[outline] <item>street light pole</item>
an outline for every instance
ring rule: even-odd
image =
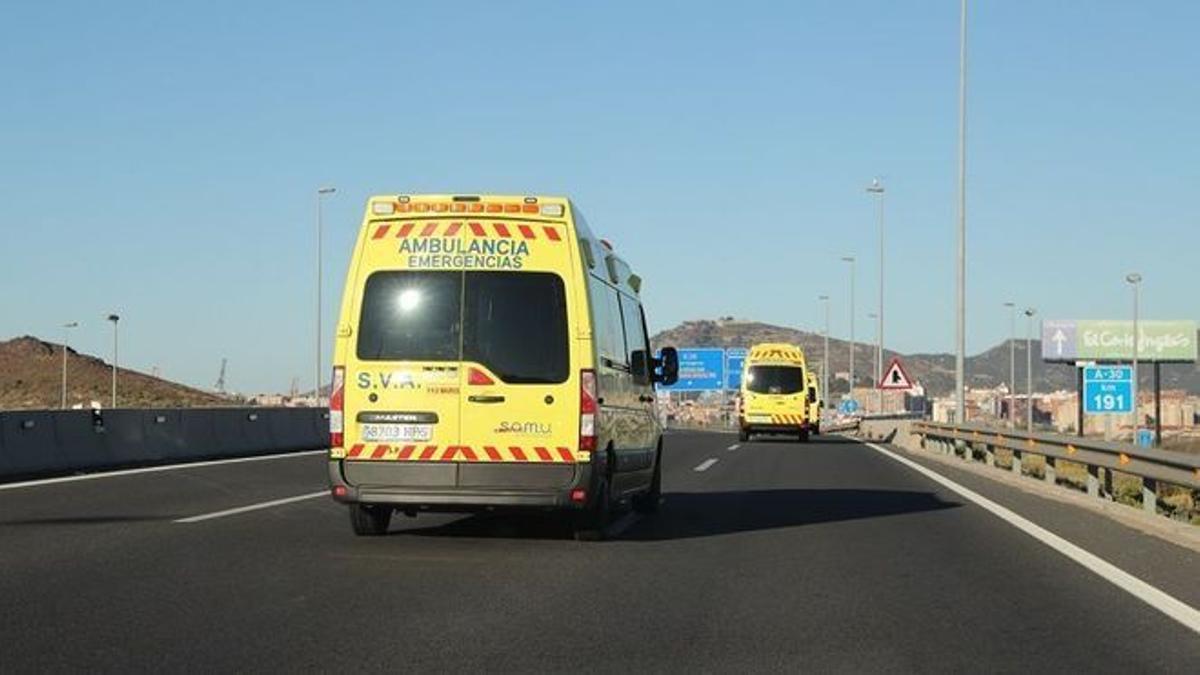
[[[826,295],[820,295],[818,299],[824,303],[824,317],[825,321],[824,326],[823,353],[822,380],[821,388],[822,400],[826,402],[830,400],[828,388],[829,376],[829,347],[830,325],[830,296]]]
[[[1033,402],[1032,395],[1033,391],[1032,356],[1033,317],[1036,313],[1035,308],[1029,308],[1024,311],[1028,321],[1027,325],[1026,364],[1027,371],[1026,374],[1027,383],[1026,390],[1027,396],[1026,427],[1027,433],[1033,433]]]
[[[63,341],[62,345],[63,351],[61,381],[61,403],[60,408],[67,409],[67,357],[69,337],[69,330],[78,327],[78,322],[71,322],[63,325]]]
[[[1138,432],[1141,422],[1138,403],[1139,389],[1139,360],[1140,340],[1139,321],[1140,287],[1142,276],[1137,272],[1126,275],[1126,281],[1133,286],[1133,344],[1132,367],[1132,391],[1133,429],[1133,442],[1138,443]]]
[[[320,386],[322,369],[322,353],[321,349],[322,335],[322,268],[323,213],[322,209],[324,196],[336,192],[336,187],[321,187],[317,189],[316,220],[316,309],[315,336],[316,340],[314,390],[315,406],[321,406]]]
[[[850,344],[849,367],[849,390],[847,398],[853,399],[853,389],[855,381],[855,309],[855,276],[856,258],[853,256],[845,256],[841,260],[850,264]]]
[[[965,320],[966,303],[965,299],[966,255],[966,99],[967,0],[961,0],[960,23],[960,57],[959,88],[958,217],[957,268],[956,355],[956,413],[960,423],[965,421]]]
[[[117,314],[109,314],[106,319],[113,323],[113,354],[111,384],[111,408],[117,408],[117,385],[118,363],[118,325],[120,318]]]
[[[1010,309],[1010,334],[1009,338],[1010,354],[1010,376],[1008,384],[1009,392],[1009,408],[1008,415],[1010,428],[1015,428],[1015,355],[1016,325],[1016,306],[1014,302],[1005,302],[1004,306]]]
[[[884,200],[885,190],[879,179],[875,178],[870,186],[866,188],[867,193],[878,196],[879,257],[879,291],[877,317],[877,338],[875,378],[876,386],[882,380],[883,346],[884,289],[884,263],[885,259],[884,238]],[[879,413],[883,413],[883,389],[877,389],[877,401]]]
[[[876,412],[883,413],[882,406],[882,390],[878,389],[879,383],[882,379],[882,374],[880,371],[881,366],[879,360],[881,353],[876,344],[876,348],[873,352],[873,358],[872,371],[875,375],[875,379],[872,386],[876,388],[877,392],[877,405]],[[875,321],[878,327],[879,317],[877,313],[868,313],[867,318]]]

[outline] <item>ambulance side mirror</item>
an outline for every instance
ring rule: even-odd
[[[679,368],[678,353],[674,347],[663,347],[659,358],[655,359],[655,365],[654,378],[655,382],[668,386],[674,384],[678,381],[678,372]]]

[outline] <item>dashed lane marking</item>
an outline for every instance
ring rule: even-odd
[[[173,522],[181,524],[189,524],[275,507],[315,498],[329,496],[329,490],[322,491],[264,502],[249,505],[220,511],[177,519]]]

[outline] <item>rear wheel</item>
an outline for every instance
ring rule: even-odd
[[[655,467],[649,490],[645,493],[634,498],[633,503],[634,510],[640,514],[652,514],[658,511],[661,495],[662,467],[662,452],[660,447],[657,453]]]
[[[744,428],[740,428],[738,438],[740,442],[749,442],[749,432]]]
[[[393,509],[384,506],[360,504],[351,504],[349,508],[351,524],[355,534],[359,536],[380,536],[387,533]]]
[[[607,478],[601,482],[596,494],[595,503],[582,513],[578,514],[574,529],[575,539],[579,541],[600,541],[606,538],[606,530],[611,521],[611,504]]]
[[[808,442],[809,438],[809,431],[806,429],[802,429],[799,433],[798,437],[800,442],[804,443]]]

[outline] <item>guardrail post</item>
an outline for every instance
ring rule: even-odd
[[[988,443],[983,443],[983,450],[987,466],[991,467],[995,467],[995,451],[994,446]]]
[[[1114,493],[1113,490],[1113,471],[1105,468],[1104,473],[1103,491],[1106,498],[1111,499]]]
[[[1092,465],[1087,465],[1087,494],[1091,497],[1100,497],[1100,468]]]
[[[1157,483],[1154,479],[1142,478],[1142,497],[1143,509],[1148,513],[1157,515]]]
[[[1053,457],[1045,456],[1044,481],[1051,485],[1056,485],[1057,479],[1056,461]]]
[[[1022,474],[1022,462],[1021,451],[1014,449],[1012,452],[1012,461],[1010,469],[1012,473],[1018,476]]]

